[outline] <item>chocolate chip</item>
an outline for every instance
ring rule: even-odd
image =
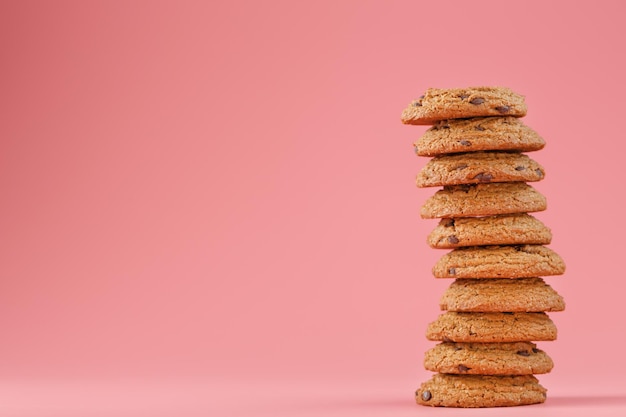
[[[474,105],[478,105],[484,103],[485,101],[485,99],[480,97],[477,97],[470,100],[470,103]]]
[[[453,266],[453,268],[449,268],[448,271],[448,272],[450,275],[454,275],[456,274],[456,270]]]
[[[423,401],[429,401],[432,397],[432,395],[430,391],[426,390],[424,391],[423,391],[421,396]]]
[[[487,173],[480,173],[473,177],[476,179],[481,182],[490,182],[493,178],[493,176],[491,174]]]
[[[508,113],[510,111],[510,107],[505,105],[506,106],[499,106],[494,109],[500,113]]]
[[[512,312],[502,312],[503,314],[508,315],[514,315],[514,313]]]
[[[461,191],[468,192],[471,190],[472,186],[468,184],[460,184],[462,185],[457,185],[456,188],[457,189]]]
[[[475,128],[475,130],[481,131],[485,131],[486,129],[480,125],[476,125]]]
[[[458,364],[458,369],[460,373],[466,372],[472,368],[470,368],[465,366],[461,364],[459,366]]]
[[[449,219],[442,219],[444,220],[442,224],[443,224],[444,227],[451,227],[455,225],[455,220],[451,218],[447,218]]]
[[[539,349],[535,348],[532,348],[532,351],[535,353],[539,353]]]
[[[449,343],[453,342],[453,340],[445,336],[444,336],[442,340],[444,341],[442,342],[446,342]]]
[[[540,177],[543,177],[544,176],[544,172],[540,169],[539,168],[535,170],[536,174]]]
[[[421,100],[425,98],[425,95],[420,95],[422,96],[419,96],[420,101]]]
[[[519,252],[520,251],[524,250],[522,249],[524,248],[520,245],[515,245],[517,246],[513,246],[514,250]]]
[[[414,151],[417,155],[419,151],[419,150],[417,145],[414,145]]]
[[[464,164],[460,164],[454,167],[455,170],[459,170],[464,169],[468,167],[468,165],[463,163]]]
[[[455,345],[455,351],[463,350],[463,347],[459,345]]]
[[[516,166],[515,169],[517,171],[521,171],[527,169],[523,166]]]
[[[517,351],[517,354],[521,356],[529,357],[530,356],[530,352],[527,350],[519,350],[521,351]]]
[[[456,244],[459,243],[459,239],[454,235],[452,235],[447,238],[448,242],[452,244]]]
[[[446,129],[450,129],[450,126],[446,124],[445,124],[441,126],[441,128]]]
[[[466,146],[470,146],[471,144],[471,142],[466,140],[461,140],[460,143],[461,145]]]
[[[464,100],[468,98],[470,96],[466,94],[463,94],[458,97],[463,100]]]
[[[415,101],[414,103],[413,101],[413,106],[418,107],[422,106],[421,101]]]

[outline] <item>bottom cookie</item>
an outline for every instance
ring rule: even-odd
[[[432,406],[469,408],[488,407],[497,407],[527,405],[545,402],[547,390],[539,384],[537,379],[531,375],[507,376],[461,375],[435,374],[430,380],[422,384],[415,394],[417,404]]]

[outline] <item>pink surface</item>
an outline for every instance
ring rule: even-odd
[[[547,279],[567,300],[566,312],[551,314],[559,329],[559,341],[539,344],[555,359],[555,371],[539,379],[550,391],[547,405],[512,409],[506,413],[626,415],[626,381],[623,261],[626,235],[623,158],[626,142],[620,129],[626,94],[624,3],[617,1],[553,2],[280,1],[212,2],[5,1],[0,4],[0,188],[3,199],[0,208],[0,332],[1,415],[179,414],[176,410],[216,415],[371,415],[456,414],[459,410],[433,410],[412,405],[412,391],[430,374],[422,369],[423,352],[433,345],[424,338],[425,327],[438,315],[438,299],[450,281],[433,279],[429,269],[443,252],[428,248],[424,240],[436,222],[419,219],[418,208],[434,190],[416,190],[413,179],[427,159],[414,157],[411,144],[426,128],[400,125],[401,109],[430,86],[504,85],[526,95],[529,113],[524,121],[547,139],[547,148],[531,155],[546,167],[547,178],[535,186],[548,197],[549,209],[538,215],[554,232],[552,247],[567,261],[567,275]]]
[[[354,416],[372,417],[445,416],[536,416],[540,417],[559,416],[600,416],[623,417],[626,410],[626,397],[615,389],[599,389],[597,384],[581,387],[561,384],[553,390],[547,402],[540,405],[518,407],[483,409],[448,409],[417,406],[406,391],[409,380],[380,378],[365,380],[286,380],[260,379],[232,380],[227,378],[195,380],[171,378],[155,381],[126,379],[118,380],[83,380],[79,381],[57,380],[53,382],[31,381],[14,381],[0,384],[3,397],[0,408],[1,416],[61,416],[65,417],[126,416],[159,416],[279,417],[296,416],[312,417],[325,416],[333,417]]]

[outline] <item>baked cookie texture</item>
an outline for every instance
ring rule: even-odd
[[[436,406],[473,408],[480,407],[495,407],[525,405],[541,403],[545,402],[547,390],[539,384],[538,380],[533,375],[500,376],[435,374],[429,381],[422,384],[415,394],[416,402],[423,405]]]
[[[424,368],[430,371],[448,374],[497,375],[520,375],[543,374],[550,372],[554,365],[552,359],[543,351],[537,348],[536,344],[529,342],[493,343],[465,343],[443,342],[426,352],[424,360]]]
[[[440,299],[441,315],[427,326],[426,338],[440,343],[425,353],[424,368],[436,374],[416,391],[416,402],[423,405],[452,407],[498,407],[543,403],[547,392],[533,375],[551,372],[554,365],[552,359],[532,342],[556,340],[557,328],[546,313],[565,310],[565,301],[541,276],[564,274],[565,264],[559,255],[546,246],[552,242],[552,231],[530,213],[547,210],[546,198],[529,184],[544,179],[545,169],[525,153],[541,150],[545,145],[544,139],[519,119],[527,112],[523,96],[503,87],[472,87],[460,89],[429,89],[402,112],[401,121],[406,124],[432,125],[413,143],[417,156],[431,157],[415,178],[417,187],[441,187],[421,206],[420,215],[426,219],[439,219],[439,223],[428,236],[427,243],[431,248],[451,250],[439,259],[431,271],[436,278],[455,278]]]
[[[502,214],[522,213],[544,211],[547,207],[547,202],[545,197],[531,186],[523,182],[512,182],[510,183],[497,183],[447,186],[438,191],[425,202],[420,211],[421,217],[426,219],[489,216]]]
[[[441,257],[433,268],[433,275],[438,278],[517,278],[559,275],[565,273],[565,263],[557,253],[547,247],[540,245],[518,245],[516,246],[486,246],[461,248],[455,249]]]
[[[427,241],[431,247],[441,249],[451,249],[461,247],[491,245],[551,244],[552,236],[551,230],[539,220],[526,213],[467,218],[444,218],[428,236]]]
[[[527,114],[527,108],[523,96],[516,93],[506,87],[471,87],[456,89],[444,89],[430,88],[419,98],[415,100],[402,112],[401,121],[406,124],[426,125],[435,123],[441,120],[487,116],[510,116],[521,117]]]
[[[466,184],[514,182],[532,182],[542,180],[545,175],[544,168],[526,155],[518,153],[492,152],[475,152],[473,153],[439,156],[434,158],[421,170],[416,179],[416,186],[421,187],[429,187]]]
[[[442,314],[433,322],[428,325],[426,333],[427,339],[433,341],[456,342],[479,342],[483,343],[531,341],[551,341],[557,338],[557,328],[547,314],[541,312],[533,313],[491,312],[487,313],[465,312],[447,312]]]
[[[426,156],[430,157],[445,154],[450,154],[464,152],[489,151],[508,151],[529,152],[541,150],[545,145],[545,140],[532,129],[524,124],[520,119],[513,117],[485,117],[468,119],[445,120],[438,122],[427,130],[413,145],[415,153],[419,156]]]
[[[565,309],[565,303],[562,297],[541,278],[501,279],[457,279],[448,288],[440,300],[440,306],[441,310],[461,312],[545,312],[561,311]]]

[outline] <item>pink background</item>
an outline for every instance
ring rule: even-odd
[[[427,88],[503,84],[525,95],[530,110],[524,121],[547,139],[547,148],[530,156],[546,166],[547,178],[535,186],[548,197],[549,209],[537,216],[553,229],[553,248],[567,261],[567,275],[547,279],[567,300],[566,312],[551,314],[559,329],[559,341],[539,345],[555,359],[555,371],[539,379],[550,390],[547,404],[506,410],[511,415],[626,415],[624,289],[624,137],[619,127],[626,109],[624,2],[595,0],[583,2],[319,1],[222,2],[6,1],[0,3],[0,278],[0,413],[4,416],[49,415],[378,416],[473,413],[465,410],[435,410],[414,405],[411,392],[431,374],[422,369],[423,353],[434,344],[424,339],[425,326],[438,315],[438,299],[450,281],[433,279],[429,270],[443,252],[430,249],[424,239],[437,222],[419,219],[419,207],[435,190],[414,188],[414,177],[428,159],[414,157],[411,144],[426,128],[400,125],[401,109]]]

